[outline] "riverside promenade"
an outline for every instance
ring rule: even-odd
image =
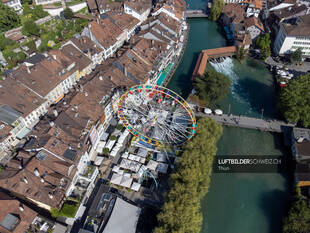
[[[253,129],[257,129],[262,131],[275,132],[279,133],[284,132],[286,128],[291,127],[295,127],[295,125],[294,124],[286,123],[282,121],[274,120],[269,120],[258,118],[249,117],[243,116],[238,116],[230,114],[230,115],[225,114],[219,115],[200,113],[202,112],[197,112],[194,114],[198,117],[209,117],[215,120],[223,125],[229,126],[233,126],[243,128]]]

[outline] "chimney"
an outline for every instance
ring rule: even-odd
[[[27,71],[30,75],[31,72],[28,66],[27,67]]]
[[[154,40],[151,40],[151,44],[153,48],[154,46]]]
[[[87,91],[86,93],[85,91],[85,97],[89,96],[88,95]]]
[[[57,60],[57,56],[55,54],[51,55],[53,56],[54,60]]]
[[[34,169],[34,173],[38,178],[40,175],[39,170],[36,168]]]
[[[53,195],[50,193],[48,194],[50,199],[53,199]]]
[[[26,177],[24,177],[23,179],[23,183],[24,181],[27,185],[28,183],[28,181]]]
[[[56,109],[55,110],[54,108],[53,113],[56,118],[58,115],[58,113]]]
[[[40,179],[41,183],[44,183],[45,182],[44,178],[42,178]]]
[[[124,73],[127,78],[128,73],[127,75],[127,69],[124,63]]]
[[[52,128],[54,126],[54,122],[53,121],[49,121],[49,124]]]
[[[21,205],[20,203],[19,210],[23,212],[24,210],[23,205],[22,207],[22,203]]]

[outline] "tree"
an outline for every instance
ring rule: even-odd
[[[33,1],[31,0],[22,0],[22,4],[24,5],[25,4],[32,5]]]
[[[22,28],[22,33],[27,36],[36,35],[34,36],[39,36],[40,34],[40,30],[36,23],[32,20],[27,20],[24,24]]]
[[[42,5],[36,5],[33,10],[33,14],[36,18],[37,19],[43,18],[49,15],[45,10],[44,12]]]
[[[0,50],[2,51],[9,46],[11,46],[17,44],[17,42],[7,38],[6,39],[3,33],[1,33],[0,36]]]
[[[283,231],[283,233],[306,233],[310,232],[310,210],[309,201],[304,199],[303,198],[299,192],[298,190],[295,196],[294,200],[290,208],[288,215],[284,220]]]
[[[271,55],[271,52],[270,47],[271,43],[270,34],[266,34],[259,36],[256,41],[255,46],[260,49],[262,53],[262,57],[264,60]]]
[[[215,71],[214,69],[208,69],[204,74],[204,75],[200,77],[196,77],[196,78],[193,84],[194,87],[197,92],[197,96],[202,100],[207,102],[208,105],[213,106],[217,103],[216,102],[226,97],[229,92],[229,88],[231,84],[231,82],[229,78],[223,74]]]
[[[1,2],[0,3],[0,32],[4,32],[16,27],[18,27],[20,24],[20,19],[14,9],[5,5]]]
[[[68,7],[66,9],[65,7],[64,14],[65,19],[72,19],[74,16],[74,14],[72,10]]]
[[[213,1],[210,13],[210,18],[212,21],[216,21],[220,16],[223,8],[225,4],[224,1],[225,0],[213,0]]]
[[[291,53],[290,55],[290,59],[291,63],[296,63],[300,64],[302,61],[302,51],[299,47],[298,49]]]
[[[212,119],[208,118],[202,118],[198,121],[197,128],[197,133],[192,140],[185,145],[181,156],[178,160],[178,162],[174,171],[169,178],[170,190],[167,196],[161,212],[157,215],[159,225],[154,232],[159,233],[175,232],[182,233],[196,233],[201,231],[202,219],[200,208],[201,199],[205,196],[208,191],[214,158],[217,149],[216,144],[222,133],[222,127]]]
[[[310,74],[305,74],[307,75],[300,76],[295,79],[291,80],[286,87],[282,89],[280,93],[279,104],[280,109],[287,121],[296,123],[301,122],[302,125],[306,127],[310,126]]]
[[[238,49],[237,54],[236,56],[239,61],[241,62],[245,59],[247,51],[246,48],[245,50],[243,45],[242,47]]]

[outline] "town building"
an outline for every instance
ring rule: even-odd
[[[296,5],[298,4],[290,6],[284,8],[276,9],[272,11],[271,10],[270,16],[274,22],[275,23],[279,23],[284,21],[285,20],[291,19],[294,18],[308,14],[310,12],[307,6],[303,5]]]
[[[101,18],[109,17],[113,22],[116,25],[127,35],[126,40],[127,41],[135,34],[136,30],[141,24],[141,22],[136,18],[129,14],[124,13],[122,14],[116,14],[112,12],[109,12],[109,13],[101,15]]]
[[[288,54],[295,50],[299,48],[301,49],[304,56],[309,56],[310,54],[310,15],[306,15],[297,18],[288,22],[281,22],[279,31],[276,36],[274,50],[276,54],[281,55]]]
[[[104,53],[103,49],[91,40],[86,36],[78,36],[69,41],[68,44],[72,44],[81,52],[85,54],[92,62],[92,68],[93,68],[97,65],[101,64],[103,62],[104,58]]]
[[[152,1],[150,0],[125,0],[124,3],[124,12],[131,15],[136,18],[141,22],[145,21],[149,15],[151,11],[152,7]]]
[[[14,9],[18,14],[22,14],[23,12],[23,10],[22,5],[20,0],[2,0],[2,2],[3,4],[8,6]]]
[[[39,118],[47,112],[46,100],[36,93],[28,89],[28,88],[9,78],[0,81],[0,107],[1,135],[0,152],[6,153],[12,146],[16,146],[20,139],[24,138],[31,130],[34,125],[39,122]]]
[[[0,215],[0,232],[3,233],[22,233],[26,232],[34,220],[37,215],[37,213],[33,210],[19,201],[17,199],[10,196],[5,193],[0,191],[0,204],[1,208]]]
[[[41,5],[52,4],[59,2],[62,2],[62,0],[35,0],[35,4],[37,5]]]
[[[256,39],[261,33],[264,33],[264,27],[261,21],[256,17],[252,16],[253,17],[247,18],[244,21],[244,23],[246,31],[250,34],[252,40]]]
[[[88,28],[84,30],[83,34],[89,36],[92,41],[93,41],[104,50],[104,59],[106,59],[112,56],[113,56],[117,49],[121,47],[126,40],[127,38],[127,33],[121,30],[118,26],[114,24],[110,18],[107,17],[103,19],[98,19],[89,23]]]

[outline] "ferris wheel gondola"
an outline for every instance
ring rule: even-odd
[[[161,86],[148,84],[145,84],[132,87],[125,93],[121,96],[118,105],[118,115],[122,123],[133,135],[138,137],[143,141],[151,145],[156,146],[167,145],[172,146],[179,145],[189,140],[195,135],[197,126],[194,112],[184,99],[173,91]]]

